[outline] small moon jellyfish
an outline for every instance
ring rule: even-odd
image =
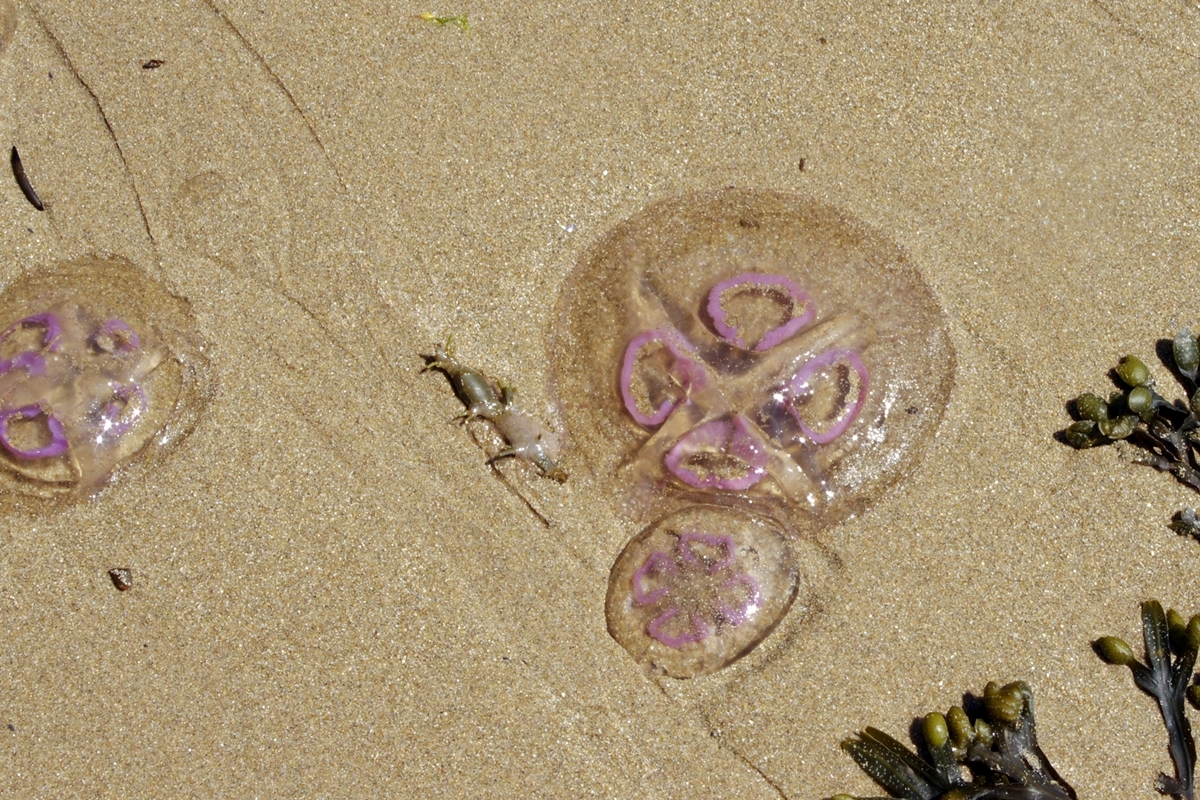
[[[42,271],[8,285],[0,295],[0,483],[25,493],[47,495],[69,492],[88,494],[101,486],[118,467],[181,439],[191,430],[206,399],[208,367],[201,340],[184,303],[125,260],[90,257]]]
[[[780,193],[731,188],[662,200],[619,224],[592,246],[570,278],[553,350],[555,387],[574,448],[588,463],[596,484],[609,489],[621,516],[656,521],[629,543],[611,570],[607,612],[610,633],[636,660],[677,678],[714,672],[753,649],[785,615],[798,584],[790,550],[812,545],[822,532],[866,507],[913,468],[943,416],[953,382],[955,358],[938,302],[900,246],[831,205]],[[679,521],[702,508],[704,522]]]
[[[676,678],[686,678],[715,672],[753,649],[781,620],[796,598],[800,573],[791,547],[779,526],[754,515],[711,506],[691,506],[652,525],[629,542],[613,567],[606,603],[606,615],[610,634],[638,661],[654,671]]]
[[[820,529],[863,509],[911,468],[941,419],[952,385],[955,360],[941,311],[931,291],[897,245],[834,207],[799,197],[764,191],[728,189],[660,201],[616,226],[588,252],[570,279],[554,353],[556,386],[573,443],[602,481],[610,481],[626,515],[639,520],[685,499],[766,508],[808,529]]]

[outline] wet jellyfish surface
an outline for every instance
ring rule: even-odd
[[[754,515],[719,507],[691,506],[652,525],[630,541],[614,565],[605,607],[609,633],[638,661],[654,671],[680,679],[716,672],[752,649],[778,625],[796,597],[799,573],[792,549],[779,526]]]
[[[201,341],[184,304],[125,260],[88,258],[35,273],[6,287],[0,295],[0,478],[13,489],[36,494],[92,491],[102,485],[119,466],[175,442],[192,429],[206,397],[207,365]]]
[[[727,189],[660,201],[615,227],[590,250],[570,279],[554,353],[556,386],[573,442],[600,481],[610,482],[626,516],[644,519],[687,500],[761,508],[807,530],[819,530],[861,509],[910,469],[940,420],[952,386],[955,358],[935,296],[897,245],[836,208],[795,196],[742,189]]]
[[[823,532],[867,506],[914,467],[941,420],[952,387],[955,359],[939,305],[900,247],[833,206],[790,195],[737,188],[665,199],[616,226],[593,246],[570,277],[554,346],[554,382],[575,454],[586,460],[594,485],[609,489],[619,516],[650,523],[620,554],[611,571],[606,615],[610,633],[637,661],[671,677],[683,678],[715,672],[750,651],[784,618],[804,573],[794,554],[815,548]]]

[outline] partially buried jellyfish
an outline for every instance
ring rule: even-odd
[[[123,260],[90,258],[49,269],[8,286],[0,296],[0,446],[0,475],[13,488],[37,494],[95,491],[121,464],[179,439],[190,430],[205,399],[206,360],[183,303]]]
[[[898,247],[832,207],[788,195],[732,189],[662,201],[616,227],[589,253],[573,277],[556,350],[557,381],[572,439],[600,476],[612,476],[626,514],[639,519],[684,498],[763,507],[821,528],[862,508],[910,468],[942,416],[953,378],[954,358],[940,310],[929,289]]]
[[[656,671],[679,679],[714,672],[753,649],[780,621],[796,597],[800,574],[793,550],[778,525],[753,515],[717,507],[691,506],[656,523],[630,541],[613,568],[606,606],[607,625],[614,638],[639,661]]]

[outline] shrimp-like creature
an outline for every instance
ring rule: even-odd
[[[567,474],[557,463],[560,453],[560,443],[556,434],[539,421],[525,414],[517,404],[514,387],[492,379],[480,371],[463,365],[455,356],[452,336],[445,345],[436,345],[433,356],[423,356],[427,363],[422,371],[437,370],[445,373],[455,393],[468,409],[461,419],[464,423],[475,418],[482,418],[491,422],[507,446],[489,459],[489,464],[508,457],[514,457],[534,465],[542,475],[561,483],[567,480]]]

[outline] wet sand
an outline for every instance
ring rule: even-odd
[[[12,179],[0,193],[0,285],[83,255],[122,256],[189,303],[212,365],[214,397],[192,435],[161,461],[85,502],[0,501],[0,773],[11,796],[434,797],[813,797],[880,793],[837,744],[869,724],[905,739],[913,718],[997,681],[1025,679],[1036,691],[1041,746],[1082,798],[1154,797],[1153,776],[1170,764],[1154,702],[1089,648],[1102,633],[1138,641],[1137,603],[1152,596],[1188,614],[1200,611],[1200,545],[1167,529],[1171,514],[1197,497],[1168,476],[1123,463],[1108,447],[1079,453],[1055,441],[1071,397],[1108,386],[1106,373],[1124,353],[1139,353],[1168,384],[1153,343],[1200,319],[1196,301],[1199,10],[1190,3],[860,4],[697,5],[658,14],[610,3],[412,6],[190,3],[158,9],[57,1],[16,5],[17,27],[0,57],[0,124],[47,209],[35,210]],[[604,598],[612,562],[639,525],[617,519],[585,462],[568,449],[566,485],[504,471],[552,524],[544,526],[452,419],[462,408],[441,376],[420,373],[423,354],[452,331],[464,359],[516,384],[531,412],[559,426],[549,350],[568,278],[590,245],[614,225],[660,198],[730,185],[804,194],[859,217],[904,247],[945,310],[958,368],[947,414],[918,468],[867,511],[820,536],[837,560],[818,603],[795,609],[762,647],[724,672],[687,682],[648,678],[605,631]],[[470,32],[418,20],[423,11],[470,16]],[[117,592],[106,571],[130,567],[134,588]]]

